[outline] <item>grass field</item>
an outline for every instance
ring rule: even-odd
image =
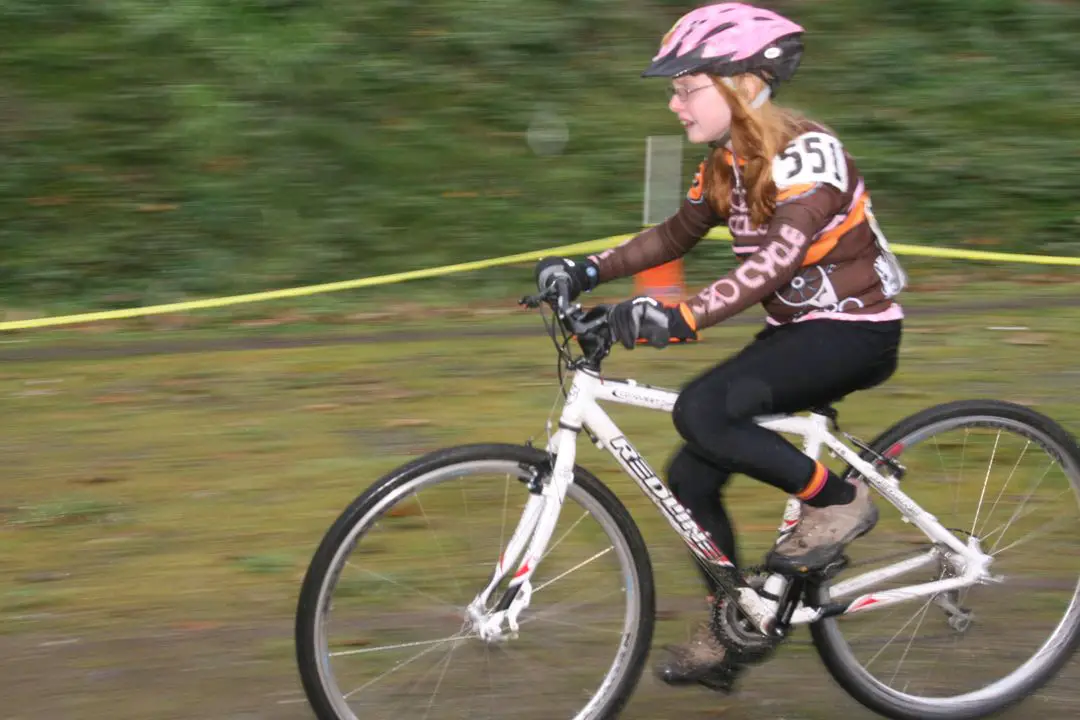
[[[35,361],[9,354],[49,346],[45,343],[0,348],[0,392],[9,421],[0,439],[5,468],[0,510],[0,690],[5,719],[55,714],[74,718],[297,718],[306,716],[292,662],[291,621],[301,577],[319,539],[340,511],[379,475],[426,450],[466,442],[541,442],[557,390],[554,355],[538,318],[502,318],[507,336],[405,341],[386,330],[378,342],[285,348],[79,358],[80,342],[106,342],[103,337],[64,335],[66,359]],[[1022,402],[1052,416],[1074,433],[1080,431],[1078,308],[1062,307],[916,315],[908,324],[899,372],[889,384],[841,403],[841,426],[865,439],[920,408],[951,399],[985,397]],[[647,676],[626,717],[713,717],[725,706],[731,718],[822,718],[836,716],[826,705],[839,702],[850,717],[870,717],[836,689],[812,657],[803,632],[775,661],[751,674],[744,693],[730,698],[665,689]],[[583,443],[579,461],[616,489],[650,542],[661,614],[655,645],[683,636],[695,620],[699,589],[676,537],[608,457]],[[751,337],[753,325],[717,328],[695,347],[613,353],[605,371],[673,388]],[[754,561],[773,536],[784,498],[746,478],[738,478],[728,492],[744,555]],[[617,407],[610,413],[658,470],[678,440],[668,420],[646,411]],[[1074,667],[1064,679],[1017,711],[1014,717],[1068,718],[1077,699]],[[415,330],[481,329],[478,319],[449,317]],[[1068,572],[1044,556],[1036,569],[1062,582]],[[769,691],[796,678],[806,695]],[[983,291],[967,300],[1000,300],[1001,296]],[[191,339],[205,342],[224,335],[208,332]]]

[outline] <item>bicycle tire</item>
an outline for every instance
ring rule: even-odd
[[[296,659],[303,687],[311,707],[320,720],[351,720],[349,716],[339,713],[328,689],[317,641],[319,611],[336,559],[348,543],[358,544],[376,518],[393,506],[380,507],[388,496],[418,482],[426,475],[458,465],[488,461],[517,463],[532,467],[550,468],[549,454],[540,449],[512,444],[474,444],[436,450],[389,472],[374,483],[345,509],[325,534],[306,571],[297,603],[295,631]],[[616,717],[630,698],[642,674],[653,635],[655,619],[655,590],[650,558],[644,541],[628,510],[608,488],[584,468],[575,465],[571,493],[576,488],[591,498],[599,510],[607,514],[629,551],[634,574],[632,591],[639,599],[634,638],[629,651],[617,656],[612,668],[626,657],[615,678],[605,676],[599,691],[605,695],[587,715],[577,714],[583,720],[605,720]],[[356,532],[357,526],[365,523],[369,526]],[[516,714],[512,708],[507,708],[507,714]]]
[[[1036,661],[1030,672],[992,694],[983,696],[977,691],[946,698],[920,698],[886,687],[871,676],[857,660],[840,631],[839,618],[826,618],[812,624],[810,630],[814,645],[829,673],[846,692],[863,705],[881,715],[896,720],[974,720],[995,714],[1017,704],[1054,678],[1071,658],[1080,644],[1080,585],[1058,627],[1063,629],[1062,638],[1048,649],[1044,647],[1014,673]],[[1052,419],[1030,408],[1009,402],[990,400],[963,400],[929,407],[894,424],[871,442],[869,447],[881,454],[928,426],[964,418],[985,418],[1011,421],[1027,428],[1037,438],[1057,450],[1059,460],[1068,470],[1074,492],[1080,491],[1080,447],[1073,436]],[[809,599],[815,603],[828,603],[828,583],[809,588]],[[844,473],[845,479],[859,473],[849,466]],[[863,451],[861,458],[873,463],[873,454]]]

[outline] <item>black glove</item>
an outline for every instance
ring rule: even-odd
[[[540,290],[544,290],[555,280],[560,277],[566,278],[569,283],[571,302],[583,292],[591,291],[598,283],[599,274],[596,264],[587,259],[575,261],[568,258],[552,258],[544,258],[537,262],[534,271],[537,286]]]
[[[646,296],[641,296],[616,304],[610,311],[609,322],[614,339],[628,349],[633,349],[636,343],[645,343],[657,348],[663,348],[672,342],[688,342],[697,340],[696,325],[693,314],[684,303],[677,306],[666,306],[653,298]]]

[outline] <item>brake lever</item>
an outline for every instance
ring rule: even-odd
[[[607,312],[597,313],[597,316],[587,321],[580,321],[575,317],[569,318],[574,334],[585,335],[604,325],[608,322]],[[583,316],[586,316],[598,309],[594,308],[592,311],[579,313]]]
[[[562,278],[558,278],[541,293],[534,295],[521,297],[518,304],[537,309],[544,302],[551,304],[553,310],[570,332],[577,335],[587,334],[607,322],[607,312],[601,312],[595,317],[586,322],[582,322],[577,318],[587,316],[603,307],[599,306],[587,312],[583,311],[579,304],[571,304],[569,297],[569,289],[568,282]]]
[[[542,301],[539,296],[524,296],[518,301],[518,305],[527,307],[531,309],[534,309],[539,307]]]
[[[542,303],[550,301],[556,292],[553,288],[549,288],[536,295],[528,295],[521,298],[518,302],[518,304],[534,309],[539,307]]]

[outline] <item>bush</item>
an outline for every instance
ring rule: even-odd
[[[639,79],[662,34],[691,3],[600,0],[446,0],[437,4],[387,0],[275,0],[100,3],[1,1],[0,136],[3,148],[0,286],[7,296],[33,301],[81,298],[90,306],[118,294],[145,302],[326,281],[474,259],[625,232],[640,223],[645,136],[678,133],[663,99],[662,82]],[[975,239],[1019,251],[1070,253],[1076,249],[1080,209],[1074,193],[1080,166],[1079,8],[1077,4],[1010,0],[836,0],[776,3],[808,28],[808,50],[801,76],[779,97],[835,127],[866,173],[881,221],[894,241],[956,245]],[[570,138],[560,154],[536,154],[526,132],[540,111],[564,119]],[[701,148],[687,149],[686,175]]]

